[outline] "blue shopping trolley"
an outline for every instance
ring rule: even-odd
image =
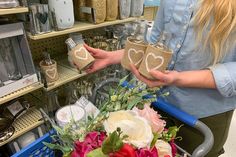
[[[187,156],[196,157],[204,157],[211,149],[214,143],[214,138],[212,133],[210,129],[203,123],[196,118],[170,104],[166,102],[162,99],[160,98],[159,97],[157,101],[152,103],[153,106],[162,111],[177,119],[186,124],[200,131],[204,136],[204,142],[200,145],[193,151],[192,155],[187,152],[182,148],[176,145],[177,149],[178,149],[178,153],[185,157]],[[97,104],[101,103],[98,101],[103,101],[107,98],[110,87],[115,84],[116,87],[119,83],[120,79],[116,78],[111,78],[101,82],[94,90],[92,95],[91,100],[93,104]],[[123,86],[130,88],[134,87],[125,81],[122,85]],[[148,94],[147,96],[144,98],[148,98]]]
[[[153,106],[159,109],[173,117],[194,128],[200,131],[204,136],[204,142],[196,148],[192,154],[192,155],[187,152],[183,149],[177,146],[177,148],[182,157],[204,157],[211,149],[214,143],[214,140],[213,135],[210,129],[203,123],[196,118],[192,116],[187,113],[182,111],[170,104],[166,102],[162,99],[159,99],[155,102],[153,102]],[[51,150],[44,145],[43,142],[52,142],[52,138],[49,136],[55,133],[49,132],[42,137],[38,139],[34,142],[12,156],[13,157],[55,157],[55,154],[53,150]],[[100,102],[98,101],[102,99],[102,101],[106,99],[108,95],[107,93],[112,84],[113,85],[117,86],[120,80],[116,78],[112,78],[101,82],[98,86],[94,88],[93,94],[90,100],[95,104]],[[127,84],[128,83],[124,81],[123,86],[132,87],[131,85]]]

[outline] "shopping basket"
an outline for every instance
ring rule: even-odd
[[[214,143],[214,138],[212,133],[208,126],[203,123],[196,118],[170,104],[170,103],[165,102],[163,99],[159,98],[158,97],[157,101],[152,103],[153,106],[158,109],[166,113],[175,118],[188,125],[201,132],[204,136],[204,142],[195,149],[191,155],[182,148],[176,145],[178,152],[181,156],[188,157],[186,156],[197,157],[204,157],[211,149]],[[101,100],[107,99],[107,91],[110,87],[113,84],[117,85],[119,83],[119,79],[115,78],[111,78],[101,82],[94,90],[92,95],[91,100],[94,104],[96,104]],[[131,85],[126,81],[122,83],[122,86],[130,88],[134,87],[135,86]],[[149,98],[149,96],[148,95],[143,98]]]
[[[45,142],[49,143],[53,142],[51,136],[55,134],[55,132],[54,130],[50,130],[50,131],[30,144],[13,155],[10,157],[55,157],[55,152],[44,145],[43,142]]]

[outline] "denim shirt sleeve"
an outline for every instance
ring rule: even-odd
[[[211,72],[212,71],[216,84],[218,91],[225,97],[229,97],[236,96],[236,72],[235,68],[236,66],[236,62],[228,62],[226,63],[218,64],[214,66],[210,67]]]
[[[164,28],[164,2],[166,0],[161,0],[159,9],[158,10],[156,18],[155,16],[154,24],[152,29],[151,34],[149,38],[150,39],[147,39],[148,42],[154,44],[158,41],[157,40],[159,37]]]

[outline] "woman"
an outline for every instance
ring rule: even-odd
[[[149,41],[152,43],[156,43],[162,31],[170,33],[172,37],[168,46],[174,51],[173,57],[166,72],[154,71],[149,72],[157,79],[152,81],[141,76],[135,67],[131,65],[132,71],[136,77],[151,87],[158,86],[164,86],[163,92],[167,91],[171,93],[165,100],[175,105],[179,108],[198,118],[210,127],[214,135],[215,140],[212,150],[208,153],[207,157],[215,157],[223,153],[223,146],[227,138],[229,127],[233,112],[236,106],[236,0],[205,0],[201,1],[193,0],[163,0],[159,9]],[[116,51],[112,53],[86,46],[86,47],[96,59],[95,63],[86,71],[90,73],[106,67],[112,64],[119,64],[123,54],[123,50]],[[197,132],[186,126],[179,131],[183,139],[181,146],[191,153],[202,141],[203,137]]]

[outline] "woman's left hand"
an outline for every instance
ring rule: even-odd
[[[138,70],[134,65],[129,65],[131,66],[131,70],[132,72],[137,78],[138,79],[143,82],[147,84],[148,86],[152,88],[152,87],[156,87],[170,85],[174,85],[177,80],[179,72],[175,71],[168,71],[162,72],[155,70],[150,71],[150,74],[156,79],[154,80],[150,80],[144,77],[140,74]]]

